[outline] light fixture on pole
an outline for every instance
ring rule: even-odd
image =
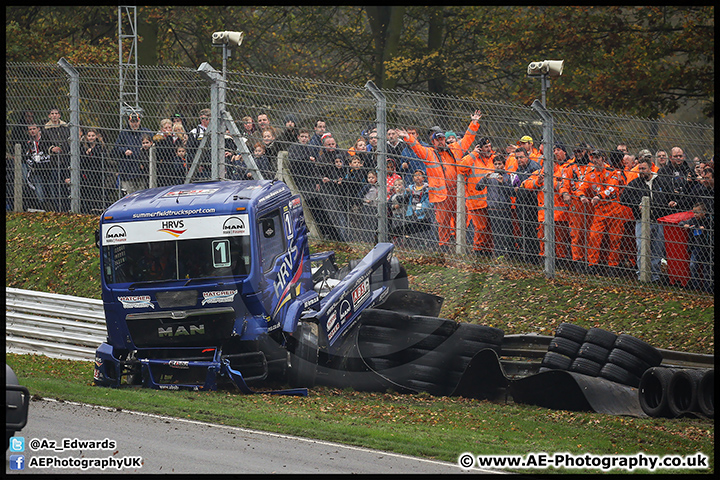
[[[527,75],[531,77],[541,77],[542,83],[542,105],[546,107],[546,92],[549,85],[548,77],[558,77],[562,74],[564,62],[564,60],[547,60],[540,62],[531,62],[528,66]]]
[[[212,45],[224,48],[223,49],[223,79],[226,75],[226,62],[227,58],[230,58],[231,54],[230,48],[240,46],[244,37],[244,32],[223,31],[221,32],[214,32],[212,35]]]

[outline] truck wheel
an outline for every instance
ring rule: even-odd
[[[306,387],[310,388],[315,386],[318,358],[318,328],[317,324],[307,323],[302,323],[299,327],[298,342],[295,348],[294,355],[291,356],[291,365],[288,376],[289,386],[296,387]]]

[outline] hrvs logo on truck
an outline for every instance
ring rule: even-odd
[[[161,221],[161,227],[162,227],[159,231],[168,233],[173,236],[177,238],[187,230],[184,228],[184,224],[183,220],[170,220],[166,221]]]
[[[165,337],[177,337],[182,336],[201,335],[205,335],[205,329],[204,324],[195,325],[191,324],[189,325],[172,325],[165,328],[161,327],[158,327],[158,337],[162,338]]]

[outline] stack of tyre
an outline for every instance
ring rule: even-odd
[[[663,417],[674,418],[692,415],[701,414],[709,418],[714,418],[714,369],[699,369],[654,367],[647,370],[643,375],[640,382],[639,391],[640,404],[644,412],[651,417]]]
[[[618,334],[599,328],[586,329],[575,324],[561,323],[549,345],[547,353],[542,360],[540,372],[556,369],[575,372],[595,377],[601,377],[619,383],[639,388],[642,375],[649,369],[661,364],[662,355],[656,348],[637,338],[626,334]]]
[[[504,334],[502,330],[493,327],[464,323],[459,323],[446,319],[379,309],[369,309],[362,313],[361,325],[358,335],[358,348],[363,362],[370,369],[398,386],[417,392],[426,392],[433,395],[449,395],[455,388],[473,356],[483,349],[493,349],[499,356]]]

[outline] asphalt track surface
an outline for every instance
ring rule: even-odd
[[[164,474],[242,474],[263,473],[376,474],[380,473],[453,474],[468,472],[454,463],[437,461],[304,438],[129,411],[124,411],[75,403],[43,399],[31,401],[28,423],[24,429],[16,434],[25,438],[25,470],[10,470],[9,459],[14,452],[6,451],[6,474],[13,475],[28,473],[53,474],[97,473]],[[56,466],[45,468],[29,465],[33,457],[47,457],[85,459],[111,457],[119,461],[133,457],[142,457],[140,468],[132,465],[121,468],[63,468]],[[114,440],[115,448],[94,450],[74,448],[62,451],[50,449],[48,441],[43,446],[47,448],[35,451],[30,447],[33,441],[46,439],[60,446],[65,438],[81,440]],[[471,473],[499,473],[474,469]]]

